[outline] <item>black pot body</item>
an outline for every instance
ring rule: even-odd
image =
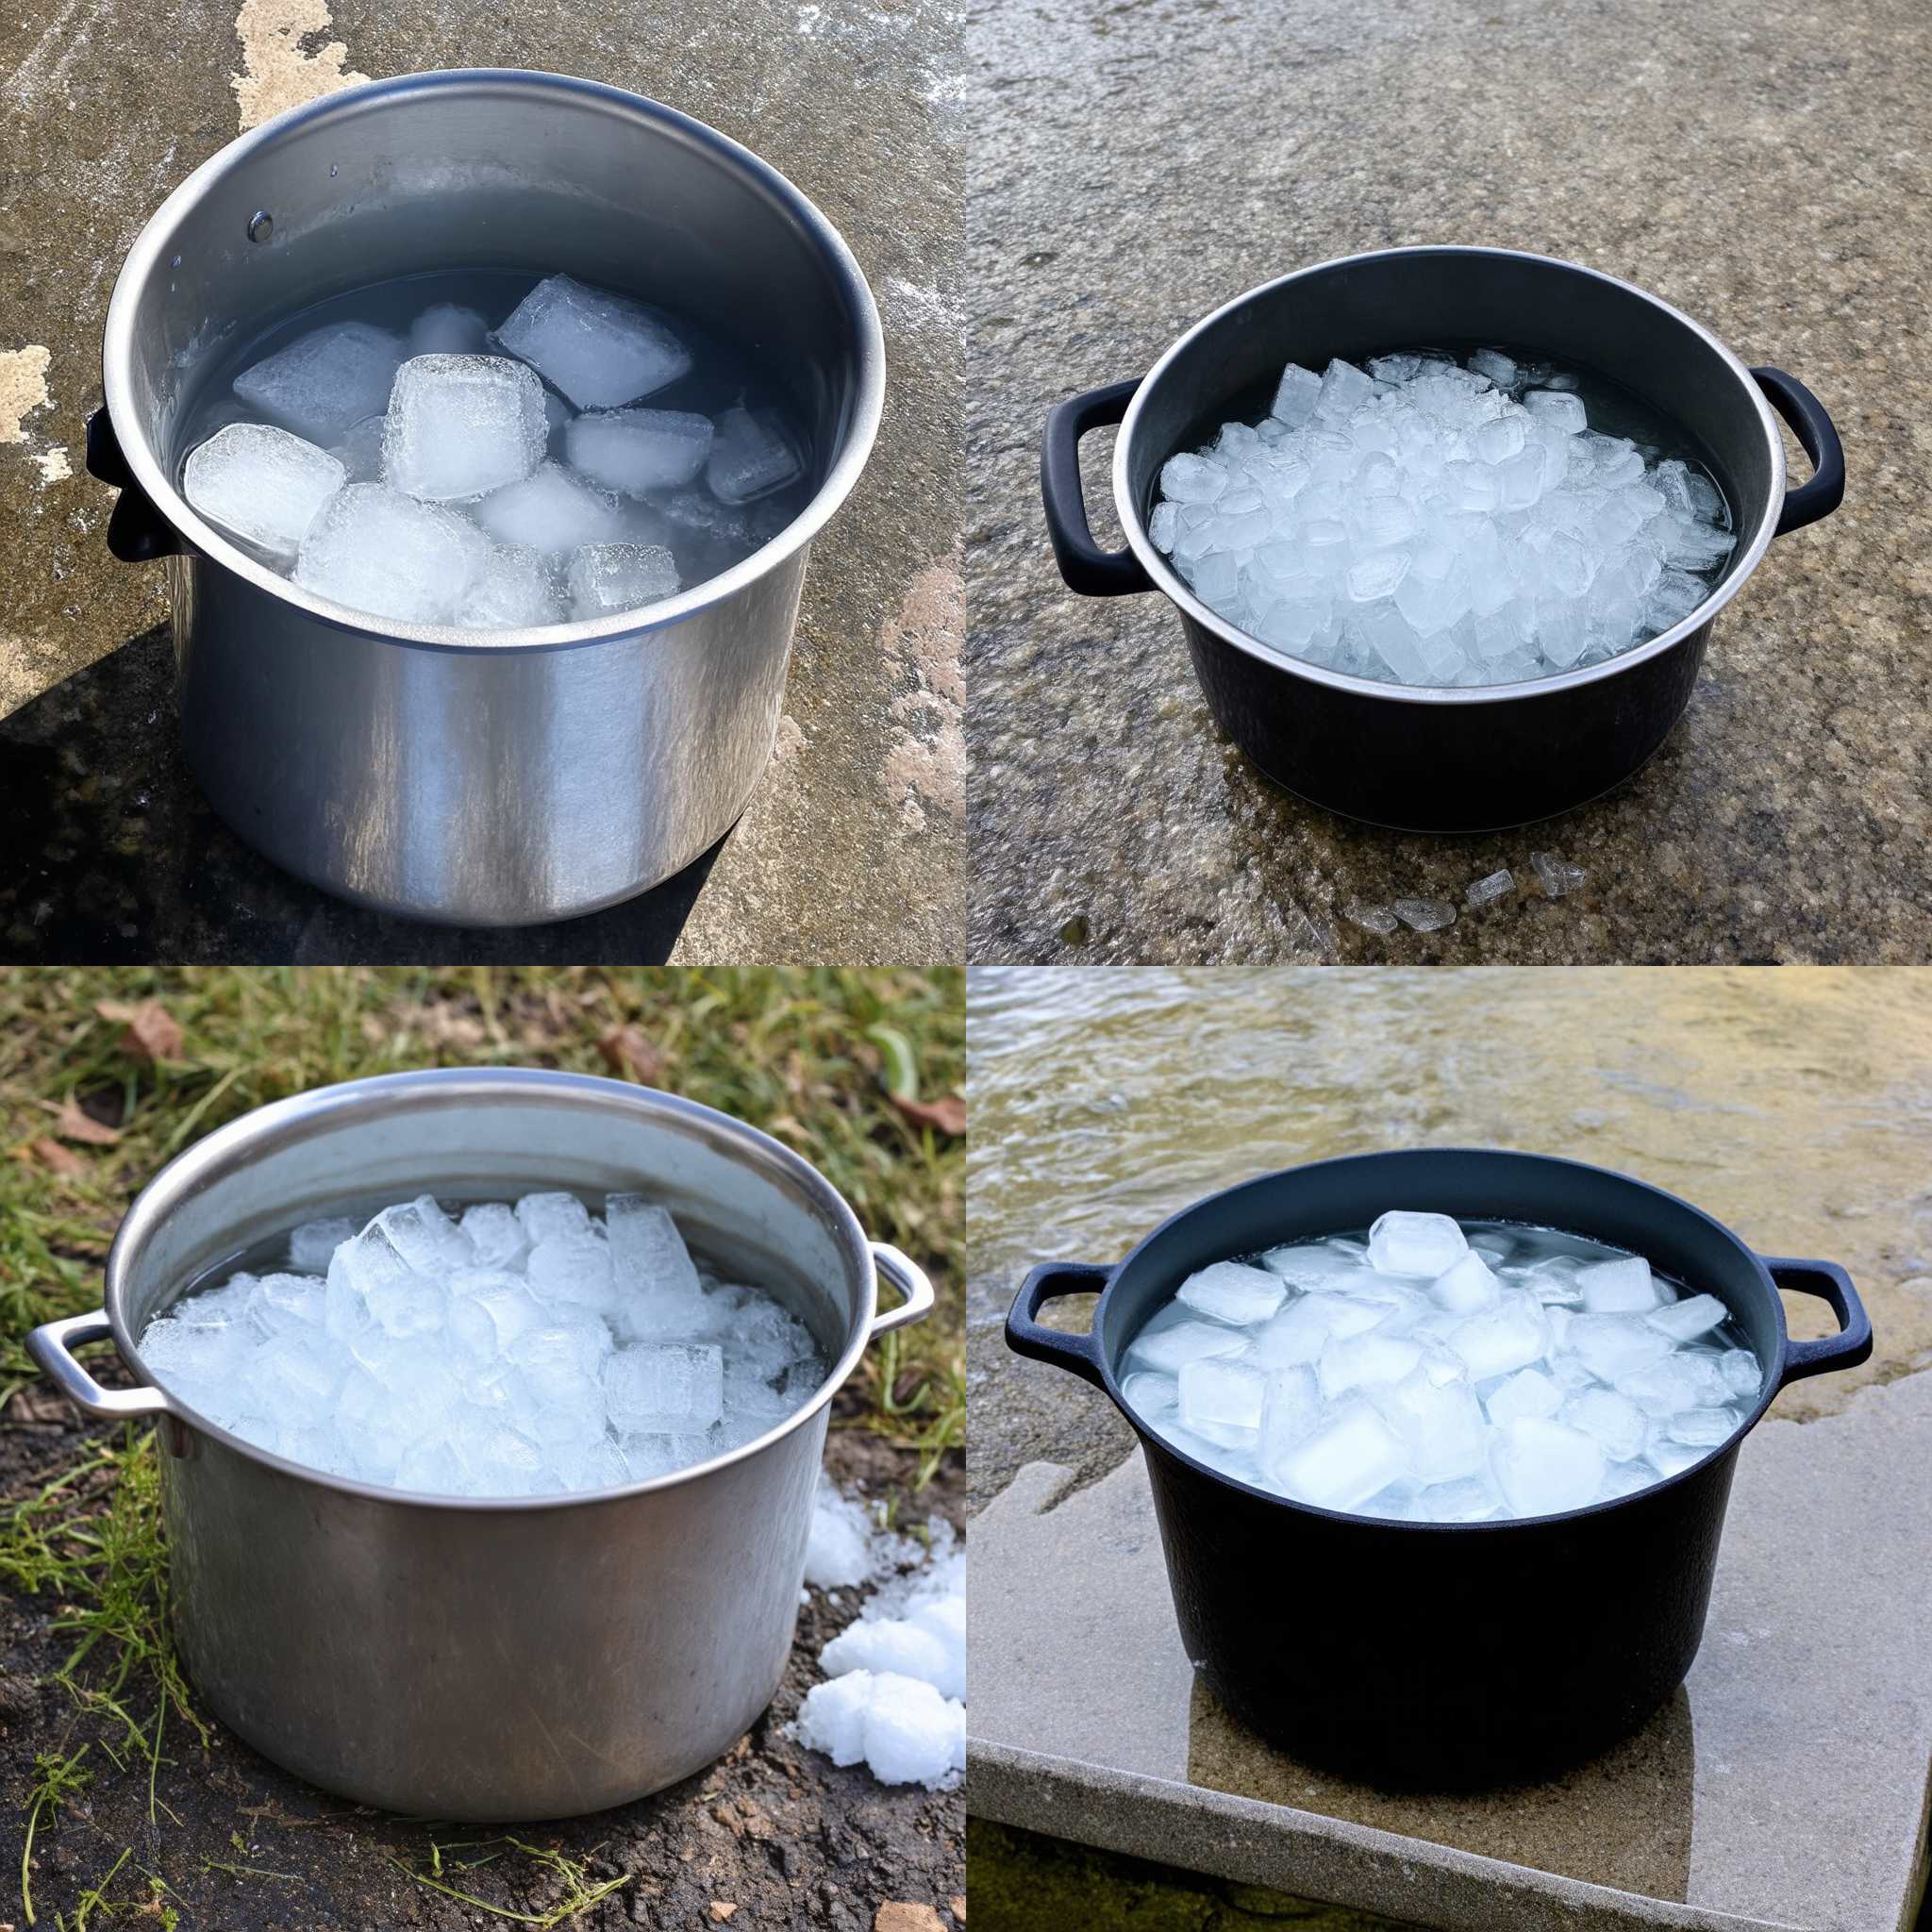
[[[1008,1320],[1008,1341],[1023,1353],[1057,1361],[1104,1387],[1142,1439],[1180,1632],[1189,1656],[1221,1701],[1256,1730],[1304,1759],[1391,1787],[1465,1789],[1518,1781],[1581,1760],[1641,1724],[1683,1681],[1699,1645],[1739,1444],[1786,1379],[1869,1356],[1870,1328],[1843,1273],[1827,1263],[1766,1261],[1700,1209],[1627,1176],[1557,1158],[1490,1150],[1413,1150],[1329,1160],[1257,1178],[1174,1215],[1113,1270],[1036,1269]],[[1661,1272],[1724,1301],[1766,1369],[1758,1398],[1740,1434],[1691,1468],[1632,1496],[1559,1516],[1476,1524],[1411,1524],[1321,1511],[1225,1477],[1143,1430],[1120,1395],[1115,1366],[1146,1317],[1194,1269],[1285,1241],[1359,1228],[1394,1207],[1557,1227],[1641,1253]],[[1789,1341],[1779,1286],[1830,1298],[1846,1326],[1830,1343]],[[1107,1279],[1090,1338],[1069,1339],[1030,1319],[1048,1295],[1094,1286]]]

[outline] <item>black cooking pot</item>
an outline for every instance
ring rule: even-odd
[[[1845,1271],[1827,1261],[1763,1258],[1700,1209],[1632,1177],[1566,1159],[1503,1151],[1443,1148],[1346,1157],[1264,1175],[1196,1203],[1158,1225],[1116,1267],[1052,1263],[1030,1272],[1007,1320],[1007,1342],[1018,1353],[1068,1369],[1103,1389],[1141,1437],[1182,1641],[1211,1690],[1244,1723],[1303,1759],[1391,1787],[1465,1790],[1540,1775],[1584,1759],[1641,1724],[1681,1683],[1699,1646],[1738,1446],[1781,1388],[1798,1378],[1863,1362],[1872,1351],[1872,1327]],[[1660,1273],[1724,1301],[1765,1369],[1760,1392],[1740,1430],[1699,1462],[1633,1495],[1556,1516],[1463,1524],[1411,1524],[1341,1514],[1289,1500],[1222,1474],[1149,1432],[1121,1397],[1116,1367],[1147,1315],[1199,1267],[1290,1241],[1363,1227],[1391,1208],[1557,1227],[1644,1255]],[[1842,1332],[1821,1342],[1790,1339],[1779,1291],[1819,1295],[1837,1312]],[[1040,1306],[1058,1296],[1101,1291],[1089,1335],[1061,1333],[1038,1323]]]
[[[1687,705],[1714,619],[1762,558],[1771,539],[1826,516],[1844,496],[1842,446],[1823,407],[1798,380],[1772,367],[1750,370],[1692,319],[1631,284],[1564,261],[1501,249],[1427,246],[1374,252],[1305,269],[1251,291],[1199,322],[1161,356],[1146,376],[1091,391],[1055,408],[1046,427],[1041,477],[1048,529],[1064,581],[1081,594],[1109,596],[1158,588],[1178,608],[1197,677],[1217,721],[1268,777],[1315,803],[1358,819],[1408,830],[1464,833],[1517,825],[1570,808],[1623,782],[1656,751]],[[1278,654],[1231,625],[1192,593],[1147,534],[1160,470],[1170,456],[1211,441],[1235,399],[1293,360],[1320,371],[1334,357],[1357,361],[1425,343],[1501,342],[1614,379],[1684,431],[1723,486],[1738,537],[1731,561],[1705,602],[1673,628],[1611,660],[1525,683],[1458,689],[1408,688],[1349,675]],[[1112,493],[1129,548],[1109,554],[1094,542],[1082,496],[1077,446],[1086,433],[1118,423]],[[1777,415],[1789,422],[1815,465],[1814,476],[1788,491]]]

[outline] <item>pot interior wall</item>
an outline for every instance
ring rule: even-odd
[[[773,370],[811,435],[818,482],[840,454],[859,395],[864,297],[783,194],[706,132],[608,92],[553,75],[431,75],[397,91],[331,101],[234,165],[224,165],[162,236],[135,314],[133,379],[142,425],[166,475],[175,475],[174,437],[205,374],[266,326],[329,297],[398,275],[472,268],[558,273],[625,291],[724,330]],[[273,217],[272,239],[251,242],[247,230],[258,211]]]
[[[1337,356],[1360,364],[1373,356],[1423,346],[1508,343],[1591,370],[1620,384],[1682,429],[1723,486],[1738,525],[1740,559],[1779,507],[1772,501],[1772,466],[1756,402],[1711,343],[1642,294],[1563,263],[1509,255],[1428,250],[1390,254],[1307,272],[1245,300],[1195,340],[1163,374],[1139,419],[1128,464],[1132,501],[1142,521],[1151,511],[1159,469],[1172,454],[1210,441],[1241,392],[1274,378],[1290,359],[1319,370]]]
[[[644,1191],[669,1207],[694,1244],[733,1275],[772,1291],[805,1321],[832,1361],[838,1360],[866,1320],[870,1257],[857,1241],[848,1241],[824,1202],[749,1143],[701,1116],[650,1112],[594,1088],[532,1086],[522,1091],[482,1075],[475,1083],[387,1086],[358,1083],[237,1147],[203,1182],[142,1223],[119,1285],[127,1325],[136,1339],[152,1313],[248,1249],[309,1219],[386,1205],[426,1191],[446,1199],[501,1199],[549,1188],[591,1195],[624,1190]]]
[[[1722,1227],[1693,1208],[1630,1178],[1561,1159],[1489,1150],[1408,1150],[1325,1162],[1260,1177],[1203,1204],[1153,1236],[1109,1291],[1103,1310],[1099,1341],[1111,1368],[1156,1305],[1169,1297],[1187,1274],[1208,1263],[1303,1237],[1340,1234],[1367,1226],[1389,1208],[1441,1212],[1461,1218],[1515,1221],[1570,1231],[1629,1249],[1694,1291],[1710,1292],[1725,1303],[1767,1369],[1777,1362],[1785,1335],[1780,1300],[1765,1285],[1752,1257]]]

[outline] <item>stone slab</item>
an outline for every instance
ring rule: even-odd
[[[968,1794],[975,1816],[1457,1932],[1611,1932],[1631,1927],[1799,1927],[1805,1932],[1907,1932],[1922,1896],[1932,1741],[1932,1621],[1924,1607],[1932,1537],[1932,1373],[1863,1391],[1844,1413],[1804,1424],[1767,1420],[1741,1449],[1705,1641],[1683,1690],[1638,1737],[1559,1780],[1504,1792],[1450,1798],[1388,1795],[1302,1766],[1239,1726],[1196,1682],[1175,1629],[1144,1465],[1139,1454],[1085,1489],[1058,1465],[1030,1463],[974,1522]]]

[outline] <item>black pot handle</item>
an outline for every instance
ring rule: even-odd
[[[1074,1263],[1050,1263],[1032,1269],[1024,1281],[1008,1316],[1005,1332],[1008,1347],[1018,1354],[1070,1371],[1099,1387],[1105,1387],[1098,1341],[1091,1335],[1074,1335],[1042,1326],[1036,1318],[1043,1302],[1073,1293],[1104,1291],[1113,1271],[1107,1267]]]
[[[1141,382],[1140,377],[1086,392],[1056,407],[1049,414],[1042,442],[1041,486],[1049,537],[1064,582],[1079,594],[1098,596],[1127,594],[1151,589],[1152,581],[1130,549],[1110,553],[1100,549],[1092,535],[1084,500],[1078,457],[1079,441],[1090,431],[1120,423]]]
[[[1873,1350],[1873,1333],[1869,1317],[1845,1269],[1826,1260],[1761,1257],[1778,1290],[1813,1295],[1827,1301],[1840,1320],[1840,1333],[1820,1341],[1787,1340],[1778,1380],[1780,1389],[1796,1380],[1823,1373],[1859,1365],[1869,1358]]]
[[[110,554],[123,562],[144,562],[182,551],[183,542],[136,482],[121,448],[105,404],[90,415],[86,427],[86,467],[92,475],[121,491],[109,519],[107,541]]]
[[[1814,523],[1838,508],[1843,500],[1845,481],[1842,445],[1835,426],[1818,399],[1796,378],[1774,367],[1757,367],[1751,372],[1777,412],[1791,428],[1814,464],[1814,473],[1808,480],[1787,492],[1774,534],[1781,535]]]

